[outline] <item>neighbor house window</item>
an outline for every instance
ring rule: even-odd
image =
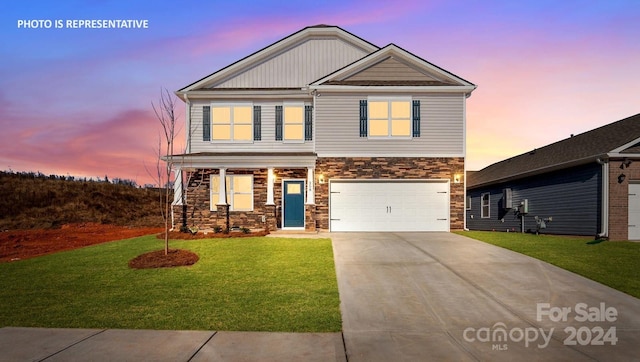
[[[490,194],[488,193],[483,193],[481,196],[481,217],[484,218],[489,218],[490,216]]]
[[[466,199],[466,210],[471,210],[471,204],[472,198],[471,196],[467,196]]]
[[[412,136],[412,111],[411,100],[406,98],[392,99],[386,99],[372,98],[368,102],[369,137],[383,138],[396,137],[407,138]]]
[[[283,117],[284,139],[286,141],[304,141],[304,132],[305,108],[303,104],[295,105],[289,105],[285,104],[283,108]]]
[[[241,105],[212,105],[211,110],[211,140],[216,141],[249,141],[253,140],[253,106],[248,104]]]
[[[227,202],[230,206],[230,211],[253,211],[253,175],[227,175],[226,180]],[[211,210],[216,212],[217,208],[216,206],[219,202],[220,180],[219,175],[211,175],[211,194],[210,198],[211,202]]]

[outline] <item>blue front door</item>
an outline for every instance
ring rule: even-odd
[[[304,227],[304,181],[292,180],[285,180],[283,184],[283,226],[286,228]]]

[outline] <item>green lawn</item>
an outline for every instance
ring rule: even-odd
[[[640,298],[640,243],[611,241],[595,242],[593,238],[527,234],[498,232],[470,231],[456,233],[518,252],[550,263],[634,296]]]
[[[171,248],[188,249],[198,254],[200,259],[195,265],[188,267],[146,270],[135,270],[128,268],[127,262],[138,254],[163,248],[162,241],[153,236],[144,236],[21,261],[0,264],[0,326],[201,330],[317,332],[332,332],[341,330],[339,298],[330,239],[243,238],[233,239],[209,239],[193,241],[171,241]]]

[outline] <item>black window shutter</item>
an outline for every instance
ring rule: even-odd
[[[210,141],[211,139],[211,123],[210,110],[210,106],[203,106],[203,141]]]
[[[275,109],[276,132],[275,139],[277,141],[281,141],[283,138],[283,106],[279,105],[277,105]]]
[[[360,137],[366,137],[368,136],[367,127],[367,100],[360,100]]]
[[[260,141],[261,139],[261,106],[254,106],[253,109],[253,125],[254,141]]]
[[[313,106],[309,105],[305,106],[305,140],[311,140],[313,139],[312,134],[313,136],[313,125],[312,121],[313,115]]]
[[[420,137],[420,101],[418,100],[413,100],[413,131],[412,136],[415,137]]]

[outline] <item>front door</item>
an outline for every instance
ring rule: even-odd
[[[283,228],[304,228],[304,219],[305,215],[304,204],[304,180],[285,180],[283,183]]]

